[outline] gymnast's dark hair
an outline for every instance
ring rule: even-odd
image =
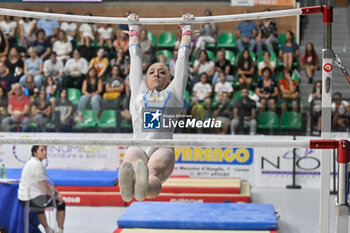
[[[31,149],[32,156],[34,157],[35,156],[34,153],[37,152],[40,146],[38,145],[33,145]]]

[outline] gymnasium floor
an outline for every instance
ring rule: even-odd
[[[259,203],[269,203],[273,204],[280,217],[278,222],[279,226],[279,233],[318,233],[319,195],[319,189],[314,189],[288,190],[284,188],[252,188],[252,202]],[[116,221],[121,214],[125,211],[126,207],[67,207],[67,220],[65,226],[65,233],[112,233],[116,226]],[[335,196],[331,196],[330,206],[331,210],[331,232],[335,232],[335,214],[334,204]]]

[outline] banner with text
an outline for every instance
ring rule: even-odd
[[[293,152],[296,156],[296,183],[305,187],[319,187],[320,167],[321,163],[320,154],[320,150],[300,148],[295,149],[277,148],[214,147],[202,148],[184,147],[186,148],[174,148],[176,162],[173,175],[177,175],[195,177],[239,177],[244,180],[246,180],[254,186],[265,187],[283,187],[292,184]],[[127,148],[122,146],[113,146],[109,147],[101,146],[50,146],[48,148],[48,158],[44,162],[48,169],[70,169],[93,170],[114,170],[118,169],[123,160],[124,154]],[[7,168],[22,168],[26,162],[30,157],[30,145],[0,145],[0,164],[4,163]],[[279,140],[293,140],[292,136],[247,136],[215,135],[215,140],[264,140],[268,141]],[[132,134],[63,134],[67,138],[114,138],[132,139]],[[213,135],[205,135],[175,134],[173,139],[204,140],[209,140],[213,139]],[[24,134],[28,137],[38,136],[43,137],[62,137],[62,134],[53,134]],[[297,140],[309,140],[309,137],[297,137]],[[335,137],[342,138],[346,135],[336,135]]]

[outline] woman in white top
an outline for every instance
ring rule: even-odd
[[[95,40],[95,36],[97,28],[96,24],[86,23],[82,23],[79,28],[80,40],[81,40],[80,45],[82,46],[86,45],[85,46],[89,47],[91,42],[92,42]],[[87,13],[86,16],[92,16],[92,14],[91,13]]]
[[[26,163],[22,171],[20,184],[19,185],[18,195],[18,199],[21,205],[25,206],[28,201],[30,206],[43,210],[37,212],[38,219],[40,223],[45,229],[46,233],[63,233],[63,229],[65,217],[65,203],[62,198],[58,191],[57,191],[47,182],[46,169],[41,161],[47,158],[47,147],[43,145],[34,145],[31,150],[32,154],[32,158]],[[47,206],[57,206],[57,218],[58,230],[54,231],[48,224],[44,211]],[[55,200],[56,205],[52,205]],[[52,200],[51,200],[54,195],[56,197]]]
[[[29,44],[31,44],[36,39],[35,34],[37,21],[35,19],[23,17],[19,22],[19,43],[21,47],[27,48]]]
[[[73,54],[73,58],[69,59],[66,63],[64,69],[65,74],[64,81],[65,85],[64,86],[69,88],[72,87],[77,88],[80,90],[86,74],[87,74],[89,65],[86,59],[82,57],[81,56],[79,49],[74,49]]]
[[[11,47],[13,47],[15,45],[16,41],[15,37],[17,26],[17,22],[15,21],[13,16],[9,16],[5,15],[3,20],[0,22],[0,26],[1,30],[6,38],[8,39],[10,46]]]
[[[192,32],[192,24],[184,24],[181,26],[182,30],[182,41],[178,51],[178,57],[176,65],[174,79],[170,82],[170,73],[168,67],[159,63],[152,64],[147,71],[146,75],[146,79],[143,79],[142,64],[142,48],[140,42],[140,36],[141,26],[138,22],[138,16],[132,13],[128,18],[130,23],[129,28],[130,32],[129,51],[131,57],[130,80],[131,93],[130,110],[132,117],[134,136],[135,139],[172,139],[174,128],[167,131],[161,131],[157,128],[153,128],[153,124],[160,125],[160,115],[173,115],[182,113],[184,92],[186,87],[188,75],[188,61]],[[123,201],[130,202],[134,196],[136,200],[141,201],[146,198],[153,198],[158,196],[161,190],[162,185],[172,173],[175,164],[174,149],[169,147],[139,147],[136,146],[128,148],[125,154],[123,163],[119,170],[119,184]],[[192,14],[183,15],[184,22],[194,19]],[[144,129],[145,124],[151,126]]]
[[[104,46],[104,43],[107,43],[109,48],[112,48],[113,30],[113,29],[110,24],[103,24],[103,26],[99,28],[98,27],[97,33],[98,31],[98,38],[100,45],[100,46]]]
[[[195,83],[199,81],[199,75],[203,73],[206,73],[208,76],[208,81],[211,82],[211,77],[214,75],[215,71],[215,63],[209,59],[209,57],[206,51],[204,50],[201,51],[198,59],[194,61],[192,71],[193,76],[194,74],[194,78],[193,83]]]
[[[59,30],[57,37],[57,39],[53,45],[53,51],[56,52],[57,56],[57,59],[63,62],[63,63],[71,57],[69,56],[72,50],[72,45],[70,41],[68,41],[66,34],[63,30]]]
[[[74,22],[62,22],[62,23],[60,27],[61,30],[65,31],[65,32],[67,36],[68,41],[72,41],[75,37],[77,32],[77,24]],[[69,15],[73,15],[73,13],[72,12],[68,12],[65,14]]]

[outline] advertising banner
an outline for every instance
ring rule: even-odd
[[[301,148],[292,149],[284,148],[274,148],[216,147],[200,148],[187,147],[183,148],[174,148],[176,162],[173,175],[196,177],[238,177],[249,182],[252,185],[258,187],[284,187],[292,184],[293,158],[293,152],[296,156],[295,170],[296,168],[296,183],[305,187],[316,188],[320,186],[320,167],[321,163],[320,154],[320,150]],[[109,147],[101,146],[62,146],[48,145],[48,159],[43,161],[49,169],[105,170],[117,170],[122,162],[125,152],[127,148],[122,146],[113,146]],[[4,163],[7,168],[22,168],[27,160],[30,158],[30,145],[0,145],[0,164]],[[293,136],[247,136],[215,135],[215,140],[263,140],[267,141],[280,140],[293,140]],[[64,134],[65,137],[70,138],[74,137],[81,138],[114,138],[132,139],[132,134]],[[175,134],[173,139],[204,140],[209,140],[213,139],[213,135],[203,134]],[[62,137],[62,134],[29,134],[25,137],[41,136],[39,137]],[[309,137],[297,137],[297,140],[309,140]],[[334,135],[338,138],[347,138],[343,135]]]

